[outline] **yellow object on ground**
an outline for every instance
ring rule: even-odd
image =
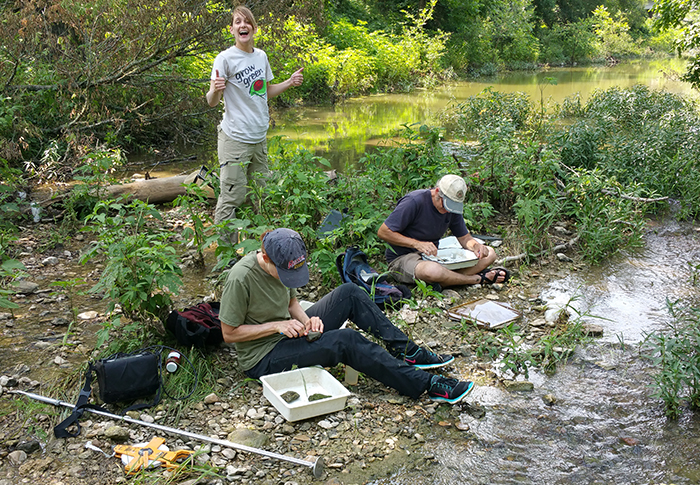
[[[180,466],[179,459],[183,459],[188,457],[195,452],[188,450],[181,450],[171,451],[158,449],[165,444],[165,439],[157,437],[153,437],[150,442],[141,446],[118,445],[114,447],[115,454],[119,457],[125,456],[132,457],[125,466],[125,473],[130,474],[134,474],[151,466],[164,466],[167,468],[176,468]]]

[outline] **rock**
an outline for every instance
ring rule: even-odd
[[[13,318],[12,314],[10,313],[0,313],[0,321],[7,320],[12,320]]]
[[[231,460],[235,459],[236,455],[237,454],[235,450],[231,448],[226,448],[221,451],[221,453],[226,459]]]
[[[460,420],[455,425],[456,428],[461,431],[467,431],[470,429],[470,425]]]
[[[27,461],[19,467],[19,472],[21,476],[26,476],[32,474],[42,474],[48,470],[54,460],[49,457],[35,460],[31,460]]]
[[[39,288],[39,284],[35,283],[24,280],[20,280],[15,287],[15,294],[30,294],[35,293]]]
[[[97,318],[100,314],[96,311],[87,311],[85,312],[79,313],[77,317],[82,320],[91,320]]]
[[[594,364],[607,371],[609,371],[614,369],[618,366],[614,363],[602,361],[598,361]]]
[[[604,329],[601,325],[592,323],[585,323],[582,328],[587,336],[595,337],[599,337],[603,336]]]
[[[57,265],[59,261],[58,258],[52,256],[44,259],[41,263],[44,266],[52,266]]]
[[[465,407],[465,411],[466,411],[468,415],[476,419],[482,419],[486,414],[486,409],[481,404],[475,403],[464,403]]]
[[[57,317],[53,319],[52,318],[51,325],[56,326],[65,326],[69,325],[70,321],[68,319],[61,317]]]
[[[492,301],[497,301],[500,299],[498,295],[491,293],[487,295],[486,294],[485,298]]]
[[[557,399],[556,398],[553,394],[549,393],[541,397],[543,401],[546,405],[551,406],[556,403]]]
[[[155,421],[155,419],[153,417],[146,413],[142,413],[140,416],[140,420],[147,423],[154,423]]]
[[[506,389],[511,392],[528,392],[534,390],[534,383],[527,381],[517,381],[507,380],[503,382]]]
[[[399,312],[399,317],[407,323],[410,324],[415,324],[417,320],[418,316],[418,312],[410,309],[405,305]]]
[[[545,326],[547,322],[546,321],[544,318],[538,318],[528,323],[532,327],[540,327]]]
[[[573,262],[573,259],[572,259],[565,254],[563,253],[556,253],[556,256],[559,261],[566,262]]]
[[[27,453],[21,450],[15,450],[7,455],[8,458],[12,464],[16,466],[20,465],[26,461],[27,457]]]
[[[53,363],[60,366],[66,362],[67,361],[60,356],[56,356],[53,361]]]
[[[0,379],[0,386],[5,387],[16,387],[18,383],[18,379],[16,377],[6,376],[1,376]]]
[[[255,408],[250,408],[246,413],[246,417],[247,417],[252,420],[256,420],[263,419],[265,415],[265,413]]]
[[[461,295],[456,291],[451,289],[444,289],[442,293],[445,298],[447,299],[451,299],[452,303],[461,299]]]
[[[204,403],[207,404],[212,404],[220,402],[220,398],[214,393],[211,393],[204,398]]]
[[[116,442],[124,442],[130,438],[129,429],[120,426],[114,425],[106,429],[104,433],[106,438]]]
[[[239,428],[228,434],[227,438],[229,441],[251,447],[262,448],[268,443],[268,435],[252,430],[244,428]]]
[[[327,420],[323,420],[318,423],[318,426],[326,430],[331,429],[338,426],[339,422],[334,422]]]
[[[622,437],[621,436],[620,441],[629,446],[635,446],[641,443],[640,442],[640,441],[634,438],[630,437]]]

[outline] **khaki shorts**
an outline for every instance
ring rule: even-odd
[[[406,284],[409,283],[414,283],[415,275],[415,269],[418,263],[424,261],[418,252],[413,252],[401,256],[395,259],[389,264],[388,269],[391,273],[391,275],[397,282]]]
[[[235,218],[235,210],[246,201],[248,183],[253,174],[258,172],[266,176],[269,172],[267,160],[267,142],[263,141],[255,144],[243,143],[230,138],[218,127],[218,153],[220,168],[220,193],[215,211],[215,224]]]

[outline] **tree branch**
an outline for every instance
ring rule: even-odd
[[[509,262],[518,261],[528,258],[536,258],[548,253],[552,253],[563,250],[572,248],[579,240],[580,236],[577,236],[572,239],[566,243],[558,245],[550,249],[542,251],[538,253],[534,254],[522,253],[517,255],[511,256],[506,257],[496,261],[497,265],[504,265]]]

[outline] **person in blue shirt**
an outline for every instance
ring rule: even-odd
[[[463,216],[463,203],[467,188],[463,177],[451,174],[443,176],[432,189],[422,189],[411,192],[400,199],[395,209],[387,218],[378,230],[378,237],[389,244],[385,254],[391,274],[399,283],[411,283],[416,279],[446,287],[464,285],[503,283],[511,276],[505,268],[488,268],[497,258],[495,250],[472,237],[466,227]],[[479,260],[473,267],[452,270],[437,262],[423,259],[422,254],[436,256],[439,242],[448,229],[456,237],[462,247],[473,252]]]

